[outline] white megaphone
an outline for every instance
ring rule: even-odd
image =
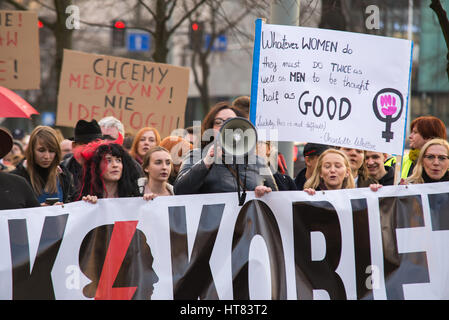
[[[245,118],[239,117],[235,117],[224,122],[220,130],[218,141],[222,149],[224,154],[237,158],[247,157],[256,147],[257,143],[257,132],[253,124]]]
[[[235,176],[237,180],[238,195],[239,205],[242,206],[246,198],[246,167],[248,163],[248,157],[255,149],[257,145],[257,132],[253,124],[245,118],[239,117],[235,117],[224,122],[220,130],[217,142],[222,148],[225,164],[227,164],[228,156],[230,156],[235,167],[236,172]],[[245,164],[245,176],[243,184],[240,179],[238,162]],[[240,191],[241,187],[244,190],[242,195]]]

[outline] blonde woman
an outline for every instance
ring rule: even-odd
[[[56,132],[53,128],[46,126],[38,126],[31,133],[28,146],[25,152],[25,159],[17,165],[16,169],[12,173],[19,175],[25,178],[30,184],[41,205],[60,204],[70,202],[74,191],[72,174],[65,169],[59,166],[61,159],[61,153],[60,142]]]
[[[443,139],[437,138],[429,141],[422,147],[415,167],[414,167],[412,175],[406,179],[405,184],[416,184],[449,181],[449,143]]]
[[[333,148],[325,150],[318,158],[316,167],[311,176],[306,182],[304,186],[304,191],[311,195],[315,194],[315,190],[333,190],[355,188],[355,184],[354,179],[351,173],[351,168],[347,156],[341,151]]]

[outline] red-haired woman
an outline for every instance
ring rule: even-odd
[[[144,127],[138,131],[134,138],[134,140],[129,153],[139,164],[142,164],[145,153],[151,148],[160,144],[161,140],[159,132],[155,128],[149,127]]]
[[[409,140],[411,149],[408,155],[404,156],[402,167],[401,178],[405,179],[411,175],[420,153],[420,149],[429,141],[435,138],[447,139],[446,126],[441,120],[433,116],[423,116],[417,118],[411,122]]]

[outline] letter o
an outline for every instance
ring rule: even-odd
[[[313,102],[313,112],[316,117],[320,117],[323,113],[324,109],[324,105],[323,101],[321,97],[317,95],[314,99]],[[317,115],[316,108],[316,101],[319,100],[320,104],[320,111]]]
[[[149,113],[145,120],[145,126],[148,127],[156,127],[157,125],[157,123],[155,122],[150,122],[152,123],[149,122],[151,117],[154,116],[154,113],[150,113],[150,115]]]
[[[334,116],[335,117],[337,109],[337,102],[335,98],[333,97],[329,97],[329,99],[327,101],[327,112],[330,120],[333,120]],[[332,101],[334,105],[334,109],[332,114],[330,110],[330,105]]]

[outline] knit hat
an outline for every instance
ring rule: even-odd
[[[304,147],[303,153],[304,157],[307,156],[318,156],[326,150],[330,148],[328,147],[330,146],[321,144],[313,143],[307,143]]]
[[[80,120],[78,121],[74,130],[74,136],[72,140],[77,143],[88,143],[97,139],[101,139],[102,137],[102,132],[100,127],[95,119],[94,119],[90,122],[84,120]]]

